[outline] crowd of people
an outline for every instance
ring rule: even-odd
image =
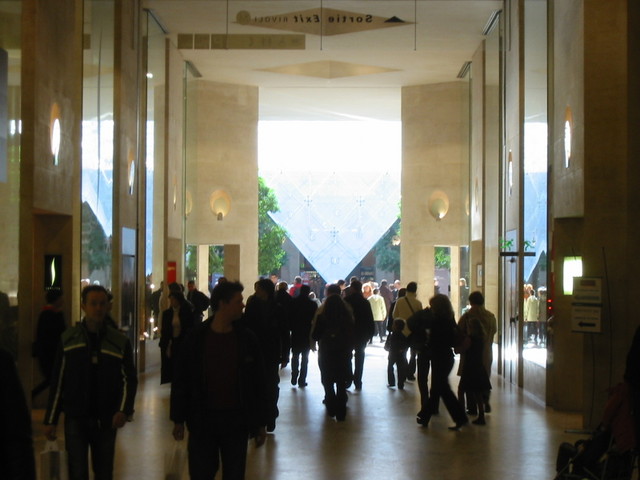
[[[362,390],[366,348],[375,341],[382,343],[388,354],[387,387],[403,389],[406,382],[417,381],[422,406],[416,417],[417,423],[426,428],[432,415],[439,413],[440,399],[453,420],[452,430],[459,430],[469,423],[469,415],[478,415],[473,424],[484,425],[491,407],[489,402],[492,340],[497,328],[495,316],[484,308],[484,300],[480,291],[469,294],[470,306],[457,323],[449,297],[442,294],[434,295],[425,309],[417,297],[417,282],[410,282],[402,289],[399,282],[361,282],[357,277],[327,285],[320,306],[312,296],[310,288],[297,276],[291,285],[274,277],[257,280],[245,306],[242,284],[222,279],[211,292],[211,315],[202,323],[194,306],[190,307],[190,324],[185,323],[183,313],[189,301],[180,299],[180,285],[171,285],[169,298],[177,298],[163,314],[160,345],[163,357],[163,383],[166,368],[170,368],[171,394],[170,418],[174,423],[174,437],[180,441],[188,430],[189,467],[192,478],[211,478],[221,462],[227,472],[237,472],[237,478],[243,478],[248,438],[254,438],[258,446],[264,443],[266,434],[275,430],[278,416],[280,370],[291,363],[291,386],[306,388],[310,352],[316,350],[326,413],[339,422],[346,420],[349,389]],[[461,354],[459,391],[454,393],[448,381],[456,352]],[[201,452],[214,450],[220,455],[204,456]]]
[[[484,426],[489,405],[491,343],[496,330],[495,317],[484,308],[480,292],[469,294],[470,307],[457,324],[449,297],[436,293],[425,309],[417,297],[417,282],[410,282],[402,289],[399,282],[362,282],[356,277],[325,286],[323,302],[316,302],[309,287],[298,276],[291,285],[276,278],[259,279],[245,302],[243,285],[220,278],[208,297],[190,280],[186,288],[177,283],[167,285],[153,310],[160,323],[161,383],[171,385],[169,417],[174,424],[173,435],[178,441],[187,438],[189,472],[192,479],[212,479],[222,463],[226,478],[244,478],[248,438],[253,438],[259,447],[277,427],[280,371],[291,362],[291,386],[306,388],[310,351],[316,351],[327,415],[342,423],[347,417],[348,389],[362,390],[366,347],[379,340],[388,354],[387,387],[404,389],[406,382],[417,381],[422,406],[416,416],[418,424],[427,427],[431,416],[438,413],[441,399],[455,424],[450,429],[458,430],[468,423],[468,414],[479,415],[473,423]],[[95,478],[112,478],[116,433],[133,417],[137,378],[128,337],[119,332],[109,314],[112,297],[104,287],[89,284],[82,291],[83,320],[65,331],[59,324],[63,322],[58,294],[49,294],[41,322],[57,332],[55,342],[38,342],[44,381],[32,394],[51,388],[45,418],[45,437],[55,439],[59,413],[65,412],[65,442],[68,453],[70,478],[87,478],[89,466],[87,453],[90,449]],[[460,390],[455,394],[447,381],[454,364],[454,347],[460,351]]]
[[[310,352],[316,350],[327,415],[340,423],[347,418],[348,389],[362,390],[366,348],[378,337],[388,354],[387,387],[404,389],[406,382],[417,381],[421,406],[415,417],[418,424],[426,428],[442,403],[454,422],[450,430],[459,430],[468,424],[486,425],[486,414],[490,412],[492,345],[497,329],[496,317],[485,308],[481,291],[469,292],[467,305],[457,322],[449,297],[436,292],[425,308],[417,297],[418,283],[361,282],[357,277],[327,285],[323,301],[319,305],[310,288],[298,276],[291,285],[276,278],[258,280],[245,303],[244,286],[221,277],[208,296],[198,291],[194,282],[188,282],[186,289],[176,282],[167,286],[166,309],[154,311],[160,318],[161,383],[170,384],[170,415],[175,440],[187,439],[189,473],[192,479],[212,479],[222,464],[225,479],[244,479],[248,441],[251,437],[259,447],[277,427],[280,371],[291,362],[291,385],[303,390],[307,385]],[[70,479],[88,479],[89,450],[95,479],[112,479],[116,432],[132,419],[138,382],[131,344],[110,316],[112,295],[101,285],[87,285],[81,292],[82,320],[66,330],[60,291],[48,291],[45,305],[39,317],[34,353],[38,358],[43,380],[32,392],[33,399],[49,387],[49,399],[44,419],[46,439],[55,441],[58,420],[62,411]],[[11,454],[3,461],[35,478],[28,414],[21,389],[15,389],[17,396],[11,402],[15,428],[25,432],[25,437],[16,436],[11,444],[27,455]],[[633,403],[639,399],[635,366],[640,342],[639,328],[630,351],[625,376]],[[456,354],[460,354],[457,374],[461,377],[455,394],[448,382]],[[1,356],[7,385],[18,380],[9,358]],[[532,287],[525,289],[525,312],[535,294]],[[527,330],[530,340],[541,333]]]

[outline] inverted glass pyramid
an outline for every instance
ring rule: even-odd
[[[274,190],[279,202],[280,211],[271,215],[277,223],[287,230],[290,239],[315,268],[326,282],[333,282],[347,276],[371,249],[397,218],[400,195],[400,174],[386,171],[365,171],[341,173],[329,172],[280,171],[260,171],[269,187]]]

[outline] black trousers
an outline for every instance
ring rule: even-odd
[[[245,476],[249,429],[242,413],[233,411],[211,413],[203,425],[198,425],[189,431],[188,448],[188,456],[189,472],[191,480],[213,480],[222,462],[222,480],[244,480]]]
[[[416,362],[417,368],[417,378],[420,395],[421,413],[429,413],[429,389],[428,380],[431,363],[430,355],[421,352],[417,352]]]
[[[448,378],[454,364],[454,360],[453,356],[447,357],[439,357],[437,356],[431,359],[432,378],[431,387],[431,393],[426,410],[428,414],[432,414],[437,411],[439,399],[442,399],[449,413],[456,424],[461,424],[466,423],[467,417],[462,406],[451,388],[449,384]]]
[[[394,372],[394,366],[396,367],[398,379],[397,384],[400,387],[404,385],[406,378],[407,362],[406,355],[406,351],[390,351],[388,355],[388,365],[387,369],[388,379],[388,385],[393,386],[396,384]]]
[[[90,450],[94,476],[95,480],[111,480],[113,476],[113,467],[115,451],[116,429],[112,428],[111,423],[105,424],[93,418],[65,418],[65,442],[68,458],[69,476],[70,480],[89,480],[88,454]]]

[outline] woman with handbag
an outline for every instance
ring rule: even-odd
[[[432,319],[429,338],[429,347],[431,363],[431,392],[426,409],[422,416],[422,425],[427,426],[432,414],[437,410],[437,402],[441,398],[450,415],[455,423],[450,429],[457,430],[468,423],[468,419],[462,407],[458,401],[449,384],[448,378],[454,364],[454,355],[453,350],[456,326],[453,310],[450,300],[446,295],[438,294],[429,300]]]

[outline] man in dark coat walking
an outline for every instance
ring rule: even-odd
[[[353,380],[356,390],[362,389],[362,379],[366,345],[371,341],[375,331],[375,325],[372,310],[370,304],[364,297],[362,293],[362,283],[358,280],[353,280],[350,285],[350,289],[349,293],[344,299],[351,308],[355,320],[354,343],[354,363]]]

